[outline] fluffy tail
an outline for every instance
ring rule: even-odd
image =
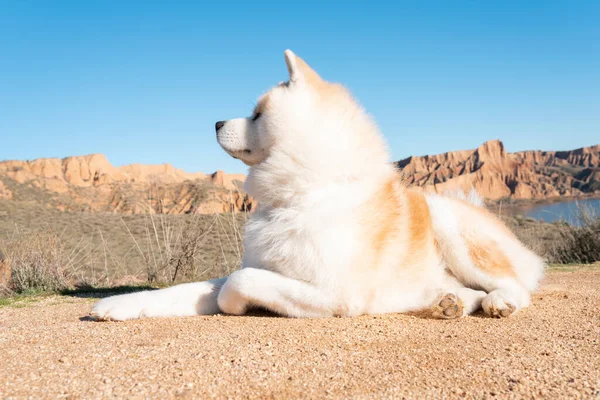
[[[466,201],[470,203],[479,207],[485,207],[485,201],[473,187],[467,195],[462,189],[444,191],[443,195],[444,197],[457,199]]]

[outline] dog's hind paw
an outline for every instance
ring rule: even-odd
[[[462,316],[464,307],[462,301],[454,294],[450,293],[446,293],[439,296],[434,302],[432,309],[432,313],[434,318],[443,319],[449,319],[458,318]]]
[[[482,307],[485,313],[490,316],[496,318],[503,318],[508,317],[516,311],[516,307],[510,302],[505,299],[501,293],[497,292],[490,292],[484,299],[482,303]]]

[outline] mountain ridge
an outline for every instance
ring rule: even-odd
[[[522,199],[541,199],[557,197],[574,197],[591,194],[600,194],[600,145],[589,146],[567,151],[540,151],[532,150],[508,153],[500,140],[490,140],[475,149],[442,153],[434,155],[408,157],[395,163],[407,185],[422,187],[426,191],[439,193],[458,190],[469,191],[473,188],[487,200],[497,200],[505,198]]]
[[[198,173],[190,173],[166,163],[153,165],[131,164],[118,167],[113,166],[103,154],[91,154],[82,156],[73,156],[62,158],[42,158],[29,161],[9,160],[0,162],[0,198],[31,201],[34,197],[62,210],[109,211],[128,214],[150,212],[163,212],[176,214],[187,213],[205,213],[249,210],[252,205],[252,199],[245,195],[242,190],[245,174],[228,174],[223,171],[217,171],[211,174]]]
[[[130,164],[115,168],[102,153],[61,158],[44,158],[27,161],[12,160],[0,161],[0,199],[37,202],[63,210],[134,214],[150,212],[176,214],[249,211],[256,206],[256,202],[242,191],[246,177],[242,174],[229,174],[223,171],[207,174],[200,172],[190,173],[169,164]],[[417,186],[428,192],[441,193],[458,190],[469,191],[473,188],[489,202],[503,199],[536,200],[563,197],[600,196],[600,144],[566,151],[540,151],[532,150],[508,153],[500,140],[489,140],[475,149],[454,151],[432,155],[412,156],[393,163],[398,168],[402,181],[409,186]]]

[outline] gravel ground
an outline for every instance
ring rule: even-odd
[[[103,397],[132,398],[208,398],[455,398],[532,398],[600,398],[600,268],[552,271],[548,275],[541,290],[535,294],[533,306],[505,320],[490,319],[479,315],[451,321],[432,320],[426,315],[395,315],[303,320],[257,315],[243,317],[211,316],[174,319],[150,319],[125,322],[93,323],[86,318],[92,304],[92,299],[54,296],[29,304],[18,303],[0,308],[0,398],[99,398]]]

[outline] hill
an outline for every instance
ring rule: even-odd
[[[429,156],[409,157],[394,164],[401,170],[405,183],[422,187],[428,191],[442,193],[448,191],[460,190],[469,191],[473,188],[487,200],[497,200],[505,198],[520,199],[546,199],[564,196],[569,197],[600,194],[600,145],[581,148],[569,151],[527,151],[512,153],[507,153],[502,142],[494,140],[486,142],[476,149],[472,150],[458,151]]]
[[[32,161],[0,161],[0,198],[45,204],[61,210],[78,211],[107,211],[129,214],[147,213],[152,211],[170,214],[187,214],[191,213],[206,214],[217,212],[239,211],[251,209],[253,201],[241,191],[246,176],[239,174],[227,174],[222,171],[218,171],[211,175],[200,173],[189,173],[176,168],[169,164],[155,165],[133,164],[115,168],[101,153],[92,155],[69,157],[64,159],[52,158],[37,159]]]
[[[153,165],[133,164],[115,168],[101,153],[83,156],[38,159],[31,161],[0,161],[0,199],[5,199],[40,204],[64,211],[113,212],[124,214],[162,213],[167,214],[209,214],[222,212],[251,210],[257,204],[243,192],[244,175],[218,171],[212,174],[190,173],[176,168],[169,164]],[[528,151],[508,153],[500,140],[487,141],[475,150],[454,151],[436,155],[414,156],[394,163],[401,172],[402,178],[407,184],[422,187],[427,191],[440,193],[457,190],[469,191],[474,187],[488,202],[502,199],[537,200],[565,197],[600,196],[600,145],[565,151]]]

